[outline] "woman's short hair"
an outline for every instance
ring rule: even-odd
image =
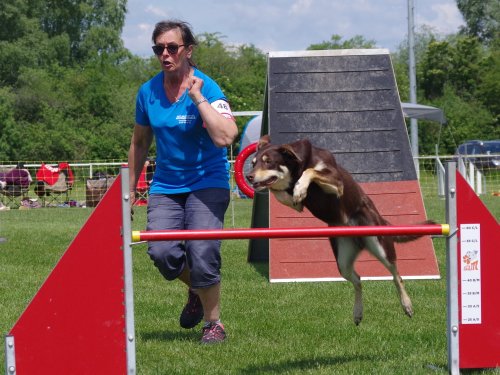
[[[177,20],[165,20],[157,23],[153,31],[152,38],[152,42],[156,44],[156,39],[162,34],[173,29],[179,28],[183,41],[186,46],[197,45],[198,43],[192,32],[190,24],[186,22]]]

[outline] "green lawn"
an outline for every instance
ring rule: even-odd
[[[184,330],[179,327],[178,317],[186,298],[186,289],[178,282],[165,282],[151,263],[144,244],[133,249],[138,374],[447,374],[446,327],[446,289],[444,277],[445,239],[437,238],[434,242],[443,280],[433,281],[406,281],[406,287],[413,301],[415,316],[410,320],[401,310],[392,281],[364,282],[365,318],[357,328],[352,321],[353,290],[350,284],[344,282],[328,283],[268,283],[267,264],[247,264],[247,241],[230,240],[223,242],[223,281],[222,318],[228,334],[227,343],[209,347],[199,345],[200,329]],[[91,209],[59,209],[15,210],[0,212],[0,236],[8,240],[0,245],[0,332],[7,333],[89,215]],[[235,200],[235,227],[249,227],[251,213],[251,200]],[[439,221],[444,220],[444,200],[426,197],[428,216]],[[145,209],[141,206],[136,211],[133,229],[144,229]],[[500,197],[487,203],[498,218]],[[0,368],[4,368],[3,344],[1,345]],[[499,369],[481,372],[500,374]]]

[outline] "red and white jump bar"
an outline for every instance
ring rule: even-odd
[[[450,229],[449,224],[435,224],[431,225],[382,226],[357,226],[335,227],[283,228],[256,228],[209,230],[168,230],[146,231],[132,231],[132,242],[147,241],[188,240],[231,239],[277,238],[342,237],[385,236],[412,235],[449,235]]]

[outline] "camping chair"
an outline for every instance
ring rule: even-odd
[[[2,200],[2,203],[11,208],[16,208],[21,206],[21,201],[28,193],[32,178],[28,170],[22,167],[22,165],[19,165],[14,168],[0,172],[0,192]]]
[[[148,159],[145,164],[141,172],[136,188],[136,197],[134,205],[139,206],[147,205],[149,187],[153,177],[155,166],[155,162]]]
[[[110,176],[98,173],[95,177],[87,180],[86,183],[86,207],[96,207],[114,181],[116,177],[114,176]]]
[[[69,192],[71,191],[74,181],[74,175],[68,163],[59,163],[57,167],[45,165],[43,162],[36,174],[36,179],[35,192],[42,200],[42,204],[44,207],[53,203],[58,205],[69,201]],[[64,197],[64,201],[60,199]]]

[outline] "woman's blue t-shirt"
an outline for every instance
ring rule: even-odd
[[[156,140],[156,167],[152,183],[150,187],[150,194],[171,194],[184,193],[207,188],[222,188],[229,189],[229,166],[226,149],[215,146],[203,124],[201,116],[196,106],[188,95],[186,90],[178,101],[171,103],[166,97],[163,86],[164,73],[161,72],[142,85],[138,93],[136,101],[136,124],[144,126],[151,126]],[[204,97],[211,103],[217,100],[226,100],[222,91],[215,81],[195,68],[194,75],[202,79],[204,83],[201,92]]]

